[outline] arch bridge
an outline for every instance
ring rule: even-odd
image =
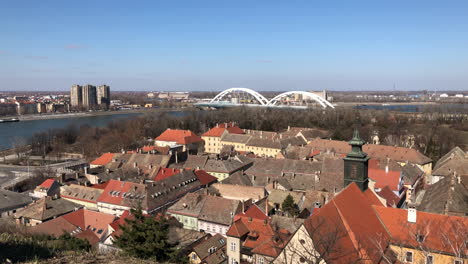
[[[223,91],[218,94],[207,104],[200,103],[195,105],[204,106],[223,107],[243,105],[252,106],[275,107],[307,108],[307,105],[303,106],[305,102],[310,101],[324,108],[335,108],[332,104],[324,98],[314,93],[303,91],[290,91],[282,93],[269,100],[264,96],[254,90],[247,88],[231,88]],[[290,100],[292,96],[294,99]]]

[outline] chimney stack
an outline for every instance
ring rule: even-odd
[[[416,206],[413,204],[409,204],[407,209],[408,213],[407,219],[409,223],[416,223],[417,219],[417,213]]]

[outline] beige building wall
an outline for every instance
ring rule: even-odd
[[[467,263],[466,259],[458,258],[457,257],[444,254],[434,253],[427,251],[422,251],[418,249],[410,248],[394,245],[390,245],[390,249],[397,254],[398,258],[402,263],[406,263],[425,264],[428,256],[432,256],[434,264],[440,263],[455,264],[455,260],[460,260],[462,264]],[[407,252],[412,252],[413,258],[413,262],[407,262],[406,260]]]
[[[219,154],[221,150],[222,147],[221,142],[221,138],[219,137],[214,137],[202,136],[202,138],[205,142],[205,151],[206,153],[215,154]]]
[[[303,224],[301,226],[291,238],[287,245],[276,259],[271,263],[279,264],[302,263],[316,263],[318,253],[315,249],[313,242]],[[325,263],[322,259],[318,264]]]
[[[240,248],[241,246],[240,239],[238,238],[228,236],[227,239],[227,244],[226,251],[228,258],[228,263],[231,264],[237,263],[240,264],[241,258]]]

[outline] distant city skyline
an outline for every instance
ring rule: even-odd
[[[144,1],[136,3],[124,1],[12,1],[3,3],[0,9],[3,25],[0,29],[0,91],[69,91],[72,84],[107,83],[115,91],[220,91],[233,87],[245,87],[260,91],[317,90],[345,91],[350,90],[392,90],[468,91],[468,1],[394,1],[390,2],[372,1],[259,1],[226,2],[214,1],[181,2],[167,1]]]

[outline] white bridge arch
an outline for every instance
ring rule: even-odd
[[[248,88],[232,88],[225,90],[220,93],[214,97],[211,101],[211,103],[217,102],[225,96],[231,93],[236,92],[245,92],[251,95],[262,105],[267,105],[268,103],[268,98],[267,100],[264,96],[253,90]]]
[[[278,95],[273,98],[269,101],[267,105],[272,106],[277,104],[280,99],[294,94],[299,94],[303,96],[308,97],[314,100],[320,104],[323,108],[325,108],[329,107],[334,108],[332,104],[322,97],[313,93],[304,91],[290,91]]]
[[[295,94],[299,94],[303,96],[314,100],[318,103],[324,108],[330,107],[334,109],[334,106],[324,98],[316,94],[310,92],[302,91],[291,91],[280,94],[269,100],[259,93],[251,89],[247,88],[231,88],[223,91],[216,95],[209,103],[214,103],[222,101],[222,100],[226,95],[231,94],[238,92],[244,92],[249,94],[255,98],[259,103],[260,105],[265,106],[277,106],[278,102],[283,98]]]

